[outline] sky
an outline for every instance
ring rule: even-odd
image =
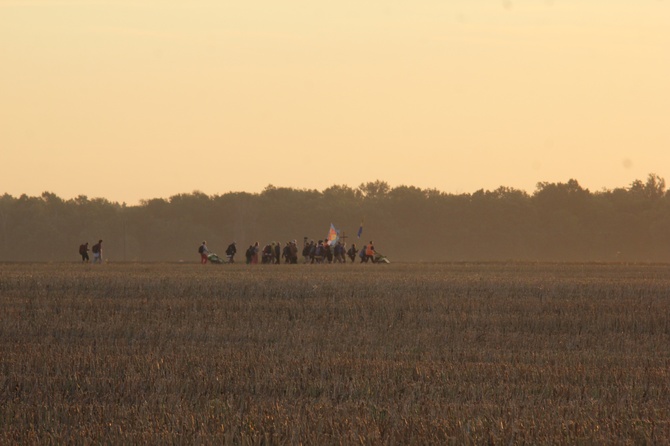
[[[0,0],[0,194],[35,196],[47,190],[67,199],[83,195],[131,204],[198,190],[212,196],[233,191],[260,192],[267,186],[322,190],[333,185],[357,186],[375,180],[460,194],[506,186],[533,192],[538,182],[566,182],[571,178],[593,191],[623,187],[654,172],[670,182],[670,0],[382,0],[323,2],[300,0],[183,0]]]

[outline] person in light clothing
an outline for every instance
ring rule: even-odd
[[[206,241],[203,241],[198,251],[200,253],[201,257],[201,264],[206,264],[208,260],[209,251],[206,244]]]

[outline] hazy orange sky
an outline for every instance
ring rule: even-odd
[[[126,0],[0,0],[0,193],[38,195],[47,190],[67,199],[82,194],[135,205],[140,200],[199,190],[210,195],[236,191],[259,192],[268,185],[323,189],[334,184],[358,185],[376,179],[457,193],[508,186],[533,191],[538,181],[566,181],[573,177],[590,190],[622,187],[653,172],[670,181],[670,0],[491,0],[353,1],[323,2],[288,0],[206,1]]]

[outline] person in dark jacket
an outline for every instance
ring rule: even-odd
[[[291,242],[287,241],[282,250],[282,256],[284,259],[284,263],[287,264],[292,263],[291,258]]]
[[[237,251],[236,248],[236,243],[234,240],[228,247],[225,252],[229,260],[229,263],[234,263],[234,257]]]
[[[82,257],[82,262],[87,262],[89,261],[89,257],[88,253],[89,249],[88,246],[88,242],[87,242],[79,246],[79,253]]]
[[[358,251],[356,246],[354,242],[347,252],[348,257],[350,258],[352,263],[355,262],[355,259],[358,252]]]
[[[101,238],[97,244],[93,245],[92,249],[91,250],[93,254],[93,263],[101,263],[103,262],[102,249],[102,244],[103,240]]]
[[[282,243],[278,242],[274,245],[274,263],[276,264],[280,264],[281,256],[281,244]]]
[[[252,245],[250,245],[245,254],[247,264],[251,264],[252,262],[253,257],[254,253],[254,246]]]

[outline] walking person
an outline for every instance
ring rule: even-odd
[[[348,257],[350,258],[352,263],[355,261],[356,256],[358,252],[358,251],[356,246],[354,242],[347,252]]]
[[[234,240],[228,247],[226,250],[226,254],[229,260],[229,263],[234,263],[234,257],[237,251],[236,248],[236,243]]]
[[[87,242],[79,246],[79,254],[81,255],[82,259],[82,263],[86,263],[89,261],[89,257],[88,253],[89,249],[88,246],[88,242]]]
[[[297,240],[294,239],[290,244],[289,248],[290,258],[290,263],[293,264],[297,264],[298,262],[298,251]]]
[[[271,244],[266,244],[262,251],[262,255],[261,262],[263,264],[268,264],[273,263],[274,259],[274,242],[271,242]]]
[[[304,262],[305,264],[310,263],[311,257],[311,253],[314,241],[313,240],[308,243],[307,242],[307,238],[305,238],[305,244],[302,253],[303,258],[304,256]]]
[[[375,249],[373,243],[373,241],[369,241],[371,242],[367,245],[366,245],[365,249],[366,263],[369,259],[372,263],[376,263],[375,256]]]
[[[276,264],[280,264],[281,256],[281,243],[279,242],[278,241],[274,247],[274,263]]]
[[[339,263],[346,263],[345,254],[345,245],[340,241],[338,241],[334,248],[334,262]]]
[[[198,250],[201,256],[201,264],[206,264],[208,260],[209,251],[205,241],[203,241]]]
[[[94,264],[103,262],[102,248],[102,244],[103,240],[101,239],[92,247],[91,251],[93,254],[93,262]]]
[[[327,240],[323,245],[323,257],[324,261],[328,263],[332,263],[333,261],[333,250],[329,242]]]
[[[284,259],[284,263],[287,264],[291,263],[291,242],[286,242],[282,250],[282,256]]]
[[[260,250],[259,243],[260,242],[256,241],[253,247],[253,251],[251,261],[252,264],[258,264],[259,254]]]

